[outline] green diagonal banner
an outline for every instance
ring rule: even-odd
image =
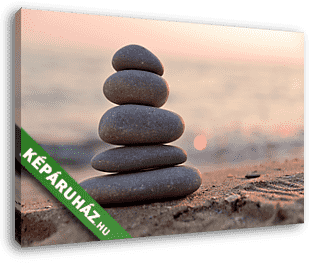
[[[131,238],[131,237],[106,211],[80,186],[55,160],[40,146],[21,128],[21,164],[36,178],[64,205],[91,231],[101,240],[107,240]]]

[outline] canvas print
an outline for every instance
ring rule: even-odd
[[[22,8],[16,13],[15,26],[15,240],[23,247],[45,246],[126,238],[140,238],[149,236],[178,235],[191,233],[295,224],[304,223],[304,33],[236,27],[60,12],[26,9]],[[28,145],[28,139],[43,151]]]

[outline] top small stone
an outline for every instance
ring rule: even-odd
[[[145,48],[141,46],[137,45],[129,45],[122,48],[115,53],[112,60],[112,65],[116,71],[126,70],[131,69],[142,70],[152,72],[162,76],[164,71],[163,65],[160,61],[155,55]]]

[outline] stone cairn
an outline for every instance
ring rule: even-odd
[[[122,146],[104,151],[99,153],[92,158],[91,163],[93,168],[100,171],[114,173],[89,179],[80,184],[99,204],[115,204],[154,201],[182,197],[191,194],[201,186],[201,173],[195,168],[184,166],[178,166],[187,160],[187,154],[183,149],[165,144],[176,140],[184,133],[184,121],[178,114],[160,108],[167,100],[169,93],[169,87],[167,83],[162,77],[164,69],[158,58],[148,50],[138,45],[128,45],[117,51],[112,60],[112,66],[117,72],[110,76],[103,85],[103,92],[107,99],[114,103],[119,105],[108,110],[102,117],[99,124],[99,136],[106,143]]]

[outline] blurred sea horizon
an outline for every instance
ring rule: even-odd
[[[206,135],[207,140],[214,136],[229,131],[239,130],[248,136],[256,131],[269,136],[287,137],[304,128],[304,65],[284,64],[278,64],[213,61],[195,61],[183,58],[170,58],[163,62],[165,69],[163,77],[168,83],[170,87],[169,99],[161,108],[175,112],[183,118],[186,126],[184,136],[187,132],[202,133]],[[36,140],[41,142],[68,143],[96,138],[99,121],[102,116],[108,109],[117,106],[106,99],[103,94],[103,84],[107,78],[116,72],[111,65],[111,56],[101,53],[95,55],[84,54],[56,53],[44,50],[26,49],[22,58],[21,108],[16,110],[21,112],[21,126]],[[182,145],[182,136],[179,140]]]

